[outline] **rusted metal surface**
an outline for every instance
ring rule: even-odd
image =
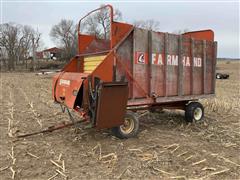
[[[183,67],[182,56],[183,58],[182,53],[182,35],[179,36],[178,45],[178,58],[179,56],[178,61],[178,81],[177,79],[178,83],[177,85],[178,87],[178,96],[182,96],[183,94]]]
[[[112,46],[112,37],[111,35],[109,40],[102,39],[98,39],[93,35],[81,34],[81,31],[82,21],[89,16],[97,12],[102,12],[100,11],[106,9],[109,13],[109,19],[111,23],[113,20],[113,7],[110,5],[105,5],[90,12],[80,19],[78,25],[78,38],[79,50],[79,54],[84,53],[93,53],[110,49]],[[112,29],[110,26],[109,32],[110,30],[110,34],[112,33]]]
[[[159,54],[164,54],[164,35],[165,34],[161,33],[152,32],[152,59],[151,72],[151,93],[157,96],[164,96],[164,92],[163,90],[165,86],[164,85],[164,67],[156,64],[161,63],[157,60],[159,60]],[[163,56],[162,58],[164,58]]]
[[[97,105],[96,110],[97,110],[96,115],[96,128],[100,129],[103,128],[107,128],[116,127],[122,124],[123,124],[125,112],[126,112],[126,108],[128,97],[128,90],[127,83],[104,83],[100,86],[99,91],[99,93],[97,101]]]
[[[148,80],[149,82],[148,73],[148,62],[149,64],[148,55],[148,31],[141,29],[135,28],[134,31],[134,35],[133,37],[134,39],[133,43],[134,51],[133,53],[134,59],[132,59],[133,63],[133,76],[136,82],[137,80],[138,84],[140,84],[143,90],[143,92],[138,86],[137,88],[136,83],[137,82],[133,83],[133,98],[137,98],[146,97],[146,93],[149,91],[148,88]]]
[[[205,95],[196,95],[180,96],[164,97],[159,97],[154,100],[151,98],[132,99],[129,99],[128,102],[128,106],[132,106],[145,105],[157,103],[162,104],[160,103],[171,102],[173,106],[175,102],[182,101],[191,101],[201,99],[207,98],[211,98],[215,96],[214,94],[209,94]]]
[[[127,70],[132,74],[133,60],[132,62],[133,56],[133,45],[132,47],[133,41],[133,33],[131,33],[123,43],[117,48],[116,53],[119,56],[115,58],[116,62],[116,66],[115,77],[114,81],[119,81],[122,79],[124,79],[124,81],[128,82],[129,90],[129,98],[132,98],[133,83],[131,79],[128,75],[128,74],[122,65],[123,64],[124,64]]]
[[[194,31],[185,33],[182,35],[189,38],[193,38],[197,40],[204,40],[202,39],[209,41],[214,41],[214,32],[211,30],[210,29],[206,30]]]
[[[106,51],[110,50],[110,40],[97,39],[95,38],[88,44],[87,48],[82,52],[86,54],[91,53],[102,51]],[[83,40],[84,42],[84,39]]]
[[[203,40],[203,66],[202,71],[203,69],[203,75],[202,79],[203,83],[202,81],[203,88],[203,92],[205,95],[207,91],[206,90],[206,85],[207,83],[206,72],[207,74],[206,69],[206,40]]]
[[[38,132],[33,132],[29,133],[16,136],[18,138],[23,138],[35,135],[41,134],[48,133],[61,129],[69,127],[80,124],[81,123],[83,123],[87,121],[87,119],[84,119],[76,122],[72,122],[70,123],[64,122],[60,124],[57,124],[53,126],[51,126],[43,130],[37,131]]]
[[[195,95],[214,94],[212,83],[214,74],[212,70],[216,68],[212,63],[213,59],[213,48],[208,46],[204,47],[204,41],[211,45],[214,42],[205,40],[199,40],[201,32],[206,38],[208,32],[202,31],[197,32],[197,39],[193,39],[195,32],[192,36],[170,34],[166,33],[152,32],[147,30],[135,28],[134,30],[133,43],[133,56],[132,63],[127,63],[128,70],[132,73],[133,80],[129,82],[133,84],[128,95],[133,99],[142,98],[146,98],[146,92],[149,97],[163,97],[180,96]],[[129,57],[124,56],[125,59],[131,59],[130,53],[126,53]],[[213,31],[209,31],[209,39]],[[141,89],[136,85],[137,83],[141,85]],[[120,79],[118,73],[115,78]],[[128,66],[132,64],[132,68]],[[212,56],[212,58],[206,58]]]

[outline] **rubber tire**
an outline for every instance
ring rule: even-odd
[[[139,120],[135,113],[131,112],[127,112],[125,115],[125,117],[132,119],[134,123],[134,127],[132,131],[131,132],[127,134],[123,132],[122,131],[120,127],[120,126],[112,128],[111,131],[112,129],[112,134],[117,137],[121,139],[125,139],[134,137],[138,134],[139,130]]]
[[[222,79],[222,75],[218,74],[216,75],[216,79]]]
[[[196,123],[201,122],[203,121],[204,113],[204,108],[202,104],[198,102],[190,102],[190,103],[186,105],[185,110],[185,117],[186,121],[191,123],[194,122]],[[202,116],[200,120],[198,120],[194,119],[194,112],[197,108],[201,108],[202,112]]]

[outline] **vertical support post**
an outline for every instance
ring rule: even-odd
[[[191,46],[191,52],[190,50],[191,56],[191,64],[190,79],[190,94],[193,95],[193,78],[194,64],[194,40],[192,37],[190,42]]]
[[[168,68],[167,63],[168,47],[168,33],[165,33],[164,36],[164,82],[163,87],[164,87],[163,91],[165,92],[163,94],[166,98],[167,94],[167,75],[168,71],[167,73]]]
[[[152,72],[152,31],[149,30],[148,33],[148,61],[149,59],[148,64],[148,75],[149,79],[148,84],[148,93],[151,98],[151,92],[152,94],[151,90],[151,86]]]
[[[206,73],[207,73],[206,69],[207,71],[206,66],[206,40],[203,40],[203,68],[202,66],[203,70],[203,73],[202,78],[203,82],[202,80],[203,86],[203,94],[206,94],[207,92],[207,82]]]
[[[178,96],[182,96],[183,94],[183,69],[182,54],[182,35],[179,35],[178,50]]]
[[[216,75],[216,67],[217,53],[217,42],[213,42],[213,55],[212,70],[212,93],[215,94],[215,89],[216,79],[215,75],[216,77],[215,73]]]

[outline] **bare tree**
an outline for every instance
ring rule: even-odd
[[[93,35],[101,39],[109,39],[110,35],[110,12],[108,7],[104,8],[102,8],[102,9],[89,16],[85,19],[81,25],[81,32]],[[122,14],[120,10],[116,9],[115,9],[113,13],[113,17],[115,21],[123,19],[122,18]],[[102,5],[99,7],[103,7],[106,5]]]
[[[7,52],[8,56],[8,70],[15,70],[15,66],[14,62],[16,61],[17,54],[19,49],[22,38],[23,37],[19,37],[21,32],[21,26],[13,23],[6,23],[0,25],[0,46],[5,48]]]
[[[6,61],[8,58],[8,57],[5,47],[0,47],[0,70],[2,66],[5,67],[6,67]]]
[[[34,29],[30,35],[31,40],[32,52],[32,67],[34,72],[36,67],[36,65],[35,67],[36,55],[36,51],[39,46],[39,43],[41,35],[38,31],[34,31]],[[39,61],[38,62],[39,64]]]
[[[75,23],[71,20],[62,19],[59,23],[53,26],[51,30],[50,35],[54,41],[55,41],[63,48],[65,52],[64,52],[66,60],[67,61],[76,53],[75,50],[76,34],[77,34],[76,25],[73,24]]]
[[[24,26],[23,27],[22,31],[24,38],[21,45],[22,49],[21,55],[22,53],[25,59],[28,56],[30,47],[31,47],[31,37],[33,33],[34,35],[34,29],[33,31],[32,27],[26,25]]]
[[[7,54],[8,58],[8,70],[15,70],[15,64],[17,64],[20,60],[21,59],[25,59],[29,54],[31,49],[36,49],[37,46],[40,38],[40,34],[31,27],[29,26],[23,26],[18,24],[10,23],[6,23],[4,24],[0,24],[0,46],[6,49]]]
[[[26,60],[29,55],[30,50],[31,46],[31,34],[35,31],[29,26],[26,25],[22,27],[21,32],[22,38],[21,36],[21,41],[20,41],[18,50],[16,64],[20,61],[21,58],[26,64],[27,66],[27,64]]]
[[[160,22],[153,19],[148,19],[150,20],[144,20],[134,21],[133,24],[135,27],[141,28],[154,31],[159,31],[160,26]]]

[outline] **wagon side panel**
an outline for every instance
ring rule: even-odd
[[[164,33],[152,32],[152,47],[151,66],[151,94],[153,94],[159,97],[160,95],[160,97],[164,96],[164,87],[165,89],[164,79],[165,75],[164,74],[164,51]]]
[[[191,93],[191,62],[190,55],[191,57],[190,46],[191,48],[190,42],[191,44],[190,38],[185,38],[185,36],[182,40],[182,55],[183,61],[185,65],[183,67],[183,95],[190,95]]]
[[[197,95],[204,94],[203,89],[203,79],[202,81],[203,75],[203,61],[202,63],[203,57],[203,45],[202,40],[194,40],[193,42],[192,40],[193,46],[193,54],[192,52],[193,57],[192,62],[193,70],[192,74],[193,78],[192,86],[192,93],[193,95]]]
[[[148,69],[149,64],[148,51],[148,31],[146,30],[135,28],[134,33],[134,54],[133,65],[133,79],[134,77],[133,86],[133,98],[143,98],[148,96],[149,86],[148,88],[149,82],[149,78]]]
[[[131,33],[125,41],[121,44],[117,50],[117,57],[115,57],[116,59],[116,67],[114,68],[115,70],[115,76],[114,80],[117,81],[123,81],[128,82],[129,90],[129,96],[127,97],[132,98],[133,96],[133,82],[131,76],[133,72],[133,33]]]
[[[179,46],[178,45],[178,36],[173,34],[169,34],[168,37],[168,43],[166,48],[169,50],[167,50],[166,59],[166,65],[165,63],[166,69],[166,91],[167,92],[166,95],[169,96],[177,96],[178,94],[178,55]]]

